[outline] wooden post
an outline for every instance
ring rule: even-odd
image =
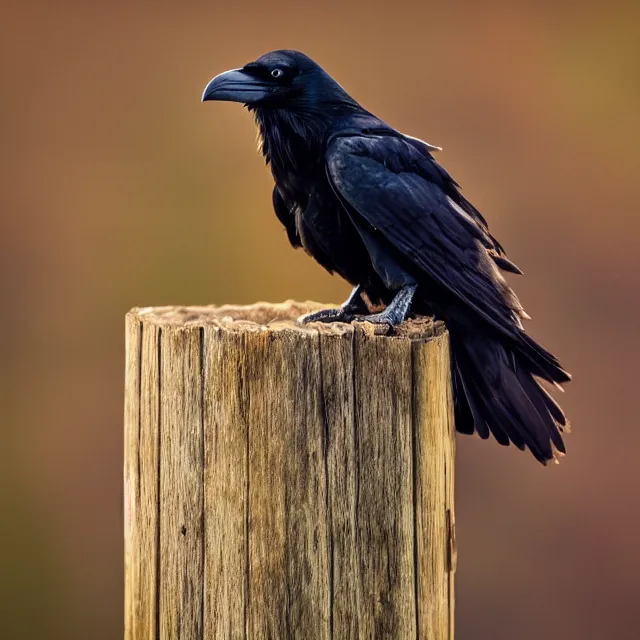
[[[455,545],[453,506],[454,437],[447,333],[441,324],[428,320],[406,322],[392,337],[379,335],[373,324],[297,326],[294,319],[316,306],[289,303],[244,307],[152,308],[131,310],[126,320],[125,481],[125,640],[391,639],[450,640],[453,636]]]

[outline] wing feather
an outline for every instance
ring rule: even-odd
[[[419,271],[500,332],[513,338],[519,337],[520,318],[526,317],[515,295],[505,282],[492,258],[490,250],[483,241],[488,232],[483,217],[481,222],[458,206],[446,191],[442,179],[443,171],[431,157],[422,153],[402,137],[370,135],[349,135],[334,137],[327,146],[326,167],[330,183],[351,214],[362,219],[385,236],[391,246]]]
[[[279,220],[285,227],[290,244],[295,248],[303,246],[296,226],[295,213],[286,202],[277,185],[273,188],[272,199],[274,211]]]

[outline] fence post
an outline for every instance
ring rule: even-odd
[[[294,319],[315,306],[290,302],[277,305],[260,304],[246,307],[168,307],[131,310],[126,319],[125,455],[125,640],[330,639],[394,639],[449,640],[453,638],[455,547],[453,499],[454,432],[447,332],[428,318],[407,322],[391,336],[379,335],[380,328],[367,323],[299,326]]]

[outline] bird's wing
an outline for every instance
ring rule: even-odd
[[[290,244],[295,248],[303,246],[296,226],[295,213],[286,202],[277,185],[273,188],[272,199],[274,211],[279,220],[285,227]]]
[[[485,243],[486,231],[478,221],[455,202],[448,192],[442,177],[447,175],[431,157],[422,153],[400,135],[355,135],[351,132],[329,139],[326,152],[326,171],[333,189],[357,224],[367,224],[374,233],[382,235],[396,255],[411,263],[415,271],[421,272],[459,305],[464,305],[470,314],[485,321],[504,334],[514,338],[519,337],[520,317],[527,317],[517,299],[500,274]]]

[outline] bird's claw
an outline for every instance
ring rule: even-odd
[[[323,323],[338,322],[349,323],[354,320],[355,316],[344,308],[338,308],[324,309],[303,315],[298,318],[298,322],[302,324],[307,324],[313,322],[325,322]]]
[[[396,326],[402,323],[404,319],[401,314],[385,311],[369,315],[360,315],[355,317],[355,320],[361,322],[368,322],[373,324],[382,325]]]
[[[385,324],[391,326],[396,326],[401,324],[407,319],[413,297],[418,286],[414,284],[403,287],[396,295],[391,303],[382,312],[369,315],[357,316],[357,320],[374,324]]]

